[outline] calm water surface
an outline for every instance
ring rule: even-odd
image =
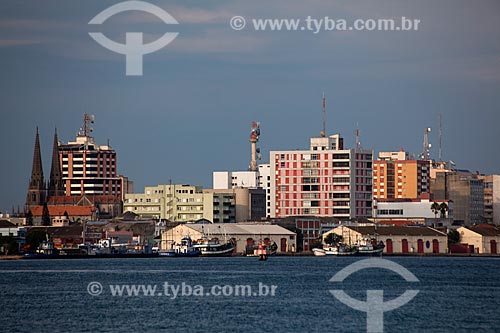
[[[367,269],[352,275],[342,283],[332,283],[328,280],[341,269],[359,259],[330,257],[274,257],[265,262],[260,262],[255,258],[181,258],[0,261],[0,301],[1,317],[0,332],[179,332],[366,332],[366,314],[349,308],[335,299],[327,290],[343,289],[354,298],[365,300],[367,289],[383,289],[386,300],[395,298],[408,289],[421,290],[416,298],[401,308],[384,314],[385,332],[500,332],[500,260],[493,258],[390,258],[415,274],[421,282],[409,284],[396,274],[382,269]],[[277,286],[276,297],[240,297],[236,296],[180,297],[173,299],[164,296],[112,297],[109,284],[151,284],[163,288],[163,283],[176,284],[202,285],[208,289],[214,285],[250,285],[256,288],[259,283]],[[90,296],[87,291],[88,284],[94,281],[101,283],[104,288],[100,296]]]

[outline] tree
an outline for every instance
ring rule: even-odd
[[[45,226],[50,226],[51,224],[51,220],[48,208],[47,203],[44,203],[43,207],[42,216],[42,225]]]
[[[461,236],[459,232],[457,230],[453,229],[449,230],[447,235],[449,244],[459,244],[461,240]]]
[[[326,244],[332,244],[342,242],[343,237],[332,232],[333,233],[328,234],[324,241],[325,241]]]
[[[437,216],[440,211],[440,204],[436,203],[438,202],[433,202],[432,206],[431,204],[431,209],[435,215],[436,220],[437,218]]]
[[[442,218],[446,218],[446,214],[448,210],[448,205],[444,202],[439,205],[439,209],[441,217]]]

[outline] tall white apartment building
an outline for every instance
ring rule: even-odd
[[[263,189],[264,189],[266,197],[266,217],[271,217],[271,171],[270,164],[260,164],[258,167],[259,176],[259,181],[258,186]]]

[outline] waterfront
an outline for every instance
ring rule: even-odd
[[[239,258],[113,259],[10,261],[0,262],[0,305],[2,309],[2,331],[9,332],[94,331],[117,332],[146,331],[237,331],[316,332],[321,331],[356,332],[365,330],[366,314],[350,309],[336,300],[327,290],[339,288],[328,280],[341,269],[359,258],[274,257],[266,262],[260,262],[254,258]],[[386,332],[409,331],[497,331],[500,326],[500,260],[496,258],[393,257],[389,259],[404,266],[417,276],[419,283],[408,283],[394,273],[377,269],[369,269],[353,274],[340,287],[357,299],[364,300],[367,289],[383,289],[387,300],[399,296],[407,289],[417,289],[421,292],[408,305],[384,315]],[[106,286],[110,284],[162,284],[167,281],[172,284],[210,285],[265,284],[278,286],[276,297],[193,297],[180,297],[173,299],[166,297],[112,297]],[[100,297],[87,294],[87,285],[93,281],[99,281],[105,288]]]

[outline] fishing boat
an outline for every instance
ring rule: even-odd
[[[209,240],[206,236],[201,239],[196,241],[197,242],[193,245],[193,249],[199,250],[202,256],[231,256],[237,246],[233,240],[229,240],[225,242],[221,243],[217,238]]]
[[[383,251],[385,247],[385,244],[381,241],[377,243],[377,239],[372,239],[364,238],[360,240],[354,245],[357,251],[356,254],[360,256],[381,256]]]
[[[160,252],[158,254],[163,257],[196,257],[201,255],[201,251],[193,246],[192,240],[189,236],[185,236],[187,237],[182,238],[181,243],[179,244],[172,243],[171,248]]]
[[[336,243],[338,244],[334,244],[326,246],[320,249],[321,248],[316,248],[312,250],[314,255],[317,256],[329,256],[333,255],[338,256],[345,256],[354,255],[357,253],[357,249],[346,244],[342,243]]]
[[[323,249],[325,250],[327,255],[346,256],[352,255],[356,254],[357,250],[356,248],[344,243],[339,243],[328,247],[324,247]]]

